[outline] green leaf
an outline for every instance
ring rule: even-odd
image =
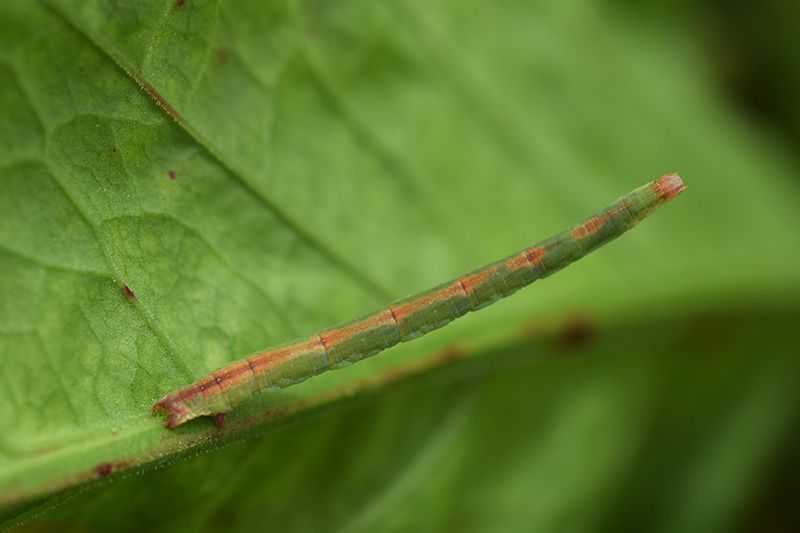
[[[52,0],[42,5],[21,1],[0,7],[0,399],[5,417],[0,446],[0,525],[16,525],[101,479],[117,481],[77,497],[42,520],[100,530],[154,528],[192,530],[271,524],[277,529],[409,530],[564,529],[712,530],[730,527],[798,423],[797,303],[800,295],[800,215],[796,160],[730,106],[712,82],[698,40],[674,21],[628,15],[592,2],[297,2],[135,2]],[[150,409],[156,399],[231,360],[351,318],[513,252],[578,221],[642,183],[678,169],[689,188],[678,200],[614,244],[528,290],[413,343],[245,404],[232,413],[225,433],[205,418],[168,431]],[[156,472],[151,469],[211,449],[205,456]]]

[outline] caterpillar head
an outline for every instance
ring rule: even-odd
[[[168,415],[168,419],[166,427],[170,429],[174,428],[182,424],[192,418],[189,414],[179,394],[174,392],[169,394],[154,404],[152,411],[155,412],[161,410],[167,411]]]

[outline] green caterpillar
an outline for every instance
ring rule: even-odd
[[[348,365],[405,341],[412,340],[443,326],[471,311],[477,310],[511,294],[537,280],[552,274],[626,232],[685,189],[677,174],[668,174],[633,191],[588,219],[531,247],[482,267],[451,281],[395,302],[372,313],[305,337],[252,355],[217,370],[187,387],[169,393],[153,406],[153,411],[166,410],[168,414],[167,428],[173,428],[196,417],[207,415],[214,416],[218,426],[223,427],[228,412],[257,393],[271,392],[300,382],[317,374]]]

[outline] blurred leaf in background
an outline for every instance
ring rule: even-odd
[[[0,525],[39,529],[204,531],[269,529],[296,531],[780,531],[797,529],[800,464],[792,452],[800,442],[800,236],[797,72],[793,2],[739,3],[729,11],[716,3],[555,0],[483,2],[358,1],[226,2],[191,0],[152,2],[50,0],[4,4],[0,9],[0,400],[6,420],[0,434]],[[149,410],[156,399],[231,360],[360,315],[532,244],[599,209],[638,185],[677,170],[690,188],[679,199],[623,238],[558,275],[423,339],[243,405],[232,413],[225,433],[201,419],[170,432]]]

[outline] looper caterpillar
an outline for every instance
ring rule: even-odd
[[[207,415],[214,416],[218,426],[223,427],[228,412],[257,393],[271,392],[297,383],[325,371],[342,367],[371,356],[400,342],[412,340],[443,326],[470,311],[478,310],[542,278],[549,276],[624,233],[681,192],[685,188],[677,174],[668,174],[635,190],[586,220],[515,254],[489,264],[446,283],[402,299],[374,312],[313,334],[249,356],[215,371],[192,384],[168,394],[153,406],[153,411],[164,410],[168,412],[167,428],[173,428],[196,417]]]

